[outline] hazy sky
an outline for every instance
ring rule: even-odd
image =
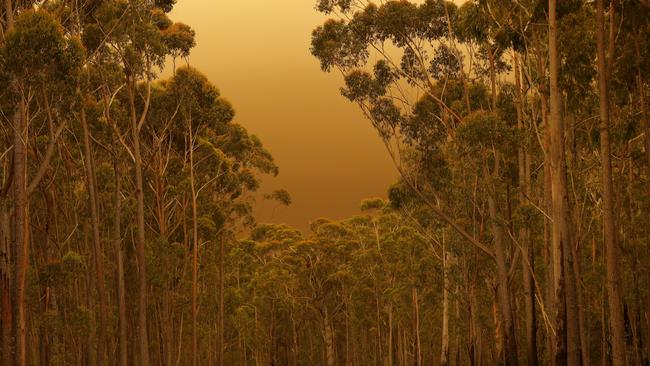
[[[327,74],[321,71],[318,62],[309,52],[311,31],[327,18],[314,10],[315,0],[233,0],[227,1],[205,0],[179,0],[171,16],[175,20],[189,24],[197,33],[197,47],[191,52],[190,63],[208,76],[226,98],[232,102],[237,112],[236,121],[261,138],[280,166],[280,174],[277,178],[264,181],[263,192],[285,187],[292,195],[293,203],[289,208],[276,208],[268,203],[258,203],[257,221],[286,223],[302,229],[307,228],[309,222],[319,217],[342,218],[358,213],[359,203],[363,198],[385,196],[387,187],[395,180],[396,174],[382,143],[369,122],[364,119],[356,107],[340,95],[341,75],[336,73]]]

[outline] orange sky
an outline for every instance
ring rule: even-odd
[[[257,221],[286,223],[304,230],[309,222],[319,217],[344,218],[358,213],[360,200],[370,197],[385,196],[387,187],[396,179],[395,170],[378,136],[368,121],[364,120],[359,110],[340,95],[341,76],[335,73],[327,74],[320,70],[318,62],[309,52],[311,31],[327,18],[314,10],[315,0],[233,0],[227,1],[205,0],[179,0],[171,16],[173,20],[189,24],[197,33],[197,45],[190,58],[191,65],[202,71],[221,91],[222,95],[232,102],[237,112],[236,121],[261,138],[280,166],[280,176],[264,183],[262,191],[284,188],[292,194],[293,204],[288,208],[277,208],[268,203],[258,203]]]

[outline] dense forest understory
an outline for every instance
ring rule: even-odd
[[[324,72],[338,71],[343,79],[342,96],[357,106],[376,131],[400,175],[384,199],[365,199],[357,216],[342,220],[316,219],[306,233],[286,225],[257,223],[252,213],[256,200],[274,200],[279,206],[292,204],[287,190],[265,193],[260,181],[279,170],[263,143],[234,120],[234,108],[201,72],[187,64],[196,35],[190,26],[169,19],[176,0],[3,0],[0,11],[0,366],[51,365],[322,365],[326,366],[523,365],[650,365],[650,123],[646,98],[650,90],[650,2],[643,0],[486,0],[457,3],[440,0],[409,1],[317,0],[314,9],[330,18],[312,32],[311,51]],[[171,68],[168,79],[159,77],[165,67]]]

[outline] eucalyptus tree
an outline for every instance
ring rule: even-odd
[[[234,109],[205,76],[193,68],[184,67],[177,70],[172,78],[157,83],[153,86],[148,122],[143,126],[151,137],[150,144],[154,164],[150,165],[155,213],[152,217],[157,221],[163,247],[180,245],[183,251],[191,252],[191,286],[192,352],[188,354],[197,361],[207,353],[210,357],[215,352],[217,359],[221,359],[225,340],[217,342],[216,350],[211,344],[199,345],[199,332],[207,327],[201,322],[216,320],[217,339],[224,336],[224,283],[226,275],[224,262],[228,254],[225,250],[236,233],[252,224],[252,194],[259,189],[259,177],[264,174],[277,174],[277,167],[259,139],[234,122]],[[182,355],[173,349],[174,308],[178,302],[169,299],[170,294],[183,290],[182,283],[174,285],[174,278],[184,279],[186,264],[182,259],[180,268],[167,260],[164,252],[155,256],[157,261],[170,264],[175,270],[171,273],[156,269],[156,277],[161,277],[162,303],[166,319],[171,323],[162,327],[167,359]],[[211,278],[218,282],[218,299],[215,304],[216,318],[210,311],[200,315],[198,311],[200,302],[213,300],[212,294],[202,292],[201,278]],[[204,258],[199,251],[206,244],[210,244]],[[180,318],[182,331],[182,312]]]
[[[146,249],[146,240],[144,190],[144,183],[140,132],[147,119],[151,98],[151,88],[154,66],[162,66],[165,56],[170,52],[164,41],[163,33],[171,24],[161,20],[160,9],[148,2],[134,0],[129,2],[115,1],[103,2],[95,12],[94,17],[98,22],[91,28],[104,47],[108,47],[114,53],[117,63],[122,68],[130,123],[128,127],[131,139],[129,146],[125,145],[133,159],[135,180],[135,194],[137,202],[137,251],[139,278],[138,322],[139,362],[144,365],[149,365],[149,347],[147,331],[147,282],[145,253]],[[141,104],[138,95],[141,90],[138,85],[138,80],[143,80],[145,89]],[[101,39],[102,34],[108,35]]]
[[[187,57],[194,44],[194,31],[185,24],[172,22],[167,16],[175,1],[128,1],[17,3],[6,1],[2,7],[1,57],[2,115],[13,119],[10,124],[3,124],[2,185],[2,258],[0,269],[2,280],[2,360],[3,364],[27,364],[40,357],[40,363],[106,363],[108,352],[116,348],[120,364],[159,362],[179,362],[182,351],[174,343],[182,338],[182,312],[177,307],[164,311],[170,318],[160,317],[159,304],[172,306],[169,291],[177,292],[181,300],[184,261],[178,243],[188,239],[182,228],[186,212],[176,204],[188,195],[183,190],[187,148],[183,126],[193,105],[183,96],[182,77],[156,83],[154,70],[168,57]],[[192,176],[207,198],[198,203],[200,229],[221,245],[223,262],[223,244],[252,222],[252,193],[259,188],[260,174],[277,174],[277,167],[259,139],[232,121],[234,110],[202,76],[190,69],[184,71],[190,84],[198,80],[207,88],[196,90],[195,98],[202,99],[203,119],[190,130],[198,134],[191,147],[200,157],[192,166],[200,170]],[[148,290],[157,295],[160,288],[166,296],[147,302]],[[164,265],[148,275],[145,270],[152,262]],[[103,247],[109,238],[114,245],[110,253]],[[116,287],[104,288],[106,281],[115,279]],[[128,311],[130,304],[138,309],[136,318]],[[150,345],[147,333],[157,334]],[[222,261],[220,279],[226,277]],[[224,300],[219,305],[223,320]],[[116,307],[116,320],[109,316]],[[157,164],[142,164],[151,158]],[[288,194],[277,196],[286,201]]]
[[[585,1],[469,1],[457,8],[453,3],[433,0],[425,2],[389,1],[378,5],[361,1],[317,1],[317,10],[335,16],[313,31],[311,53],[318,58],[324,71],[338,70],[344,75],[343,96],[357,104],[377,130],[400,174],[401,183],[427,205],[436,218],[452,228],[454,233],[495,261],[497,282],[495,300],[499,304],[499,320],[495,330],[504,348],[502,355],[509,364],[517,364],[516,314],[511,305],[517,291],[513,281],[514,266],[520,260],[525,295],[528,364],[539,364],[536,332],[537,302],[546,330],[548,361],[570,364],[589,363],[587,302],[592,301],[594,292],[586,294],[583,282],[584,239],[592,234],[592,220],[602,221],[595,213],[599,200],[589,185],[599,171],[587,162],[592,144],[586,141],[594,130],[590,122],[595,104],[595,33],[591,29],[594,10]],[[468,210],[446,190],[439,177],[449,176],[462,200],[472,197]],[[616,56],[616,2],[611,6],[609,52]],[[632,46],[642,44],[642,38],[629,38],[626,46],[638,59],[636,66],[643,66],[645,63]],[[608,259],[610,284],[616,282],[617,258]],[[545,264],[538,272],[536,247],[543,244]],[[642,85],[640,67],[636,67],[636,76],[628,77],[628,85]],[[486,236],[482,230],[476,231],[477,218],[483,228],[484,218],[491,228]],[[626,19],[637,25],[636,16],[622,16],[620,26],[625,27]],[[644,105],[644,87],[638,86],[638,105]],[[618,72],[630,76],[635,74],[615,67],[602,75]],[[421,172],[437,164],[440,167],[424,177]],[[620,4],[625,11],[638,8],[637,4]],[[546,225],[531,225],[544,216]],[[611,154],[601,153],[604,165]],[[629,140],[628,149],[638,148]],[[638,109],[643,117],[644,107]],[[588,273],[595,270],[591,264]]]
[[[603,0],[597,0],[596,9],[598,76],[600,116],[600,141],[602,172],[603,198],[604,202],[603,215],[604,236],[607,255],[607,277],[608,301],[610,316],[610,325],[612,333],[612,355],[613,365],[626,365],[626,354],[624,317],[619,288],[620,277],[619,272],[619,259],[617,243],[617,231],[615,219],[610,138],[610,118],[608,70],[605,47],[605,37],[604,4]],[[610,21],[614,23],[615,2],[611,2],[610,7]],[[611,47],[609,53],[609,61],[613,58]],[[612,32],[609,37],[616,37]]]
[[[499,44],[496,32],[491,26],[487,8],[467,2],[460,8],[443,1],[428,1],[420,5],[407,2],[392,1],[378,6],[371,4],[357,11],[357,4],[321,1],[318,8],[325,12],[337,11],[347,14],[347,20],[330,20],[313,32],[312,52],[321,62],[323,70],[338,68],[345,74],[346,87],[342,90],[345,97],[358,104],[380,133],[405,182],[412,187],[437,215],[440,220],[447,223],[461,236],[494,259],[497,265],[499,315],[503,324],[504,354],[509,365],[518,363],[508,270],[507,228],[502,225],[497,178],[501,173],[502,160],[507,159],[496,147],[503,143],[491,137],[482,152],[485,163],[478,170],[485,186],[495,249],[490,248],[469,233],[444,207],[451,205],[440,197],[439,188],[429,184],[431,190],[425,194],[404,169],[403,161],[404,145],[412,145],[424,155],[423,161],[430,159],[447,160],[448,141],[458,138],[460,128],[475,127],[473,144],[494,130],[498,134],[499,125],[507,126],[497,117],[498,105],[497,74],[504,71],[504,64],[500,58],[505,48]],[[363,70],[369,55],[376,53],[380,58],[371,73]],[[399,64],[394,59],[394,55],[386,50],[391,45],[397,47],[402,55]],[[466,47],[471,60],[467,64],[458,50],[459,43]],[[483,123],[490,112],[495,114],[490,123]],[[483,94],[472,94],[473,90]]]
[[[648,263],[644,250],[639,247],[637,239],[647,237],[647,232],[636,224],[643,213],[646,201],[637,199],[648,195],[648,167],[650,167],[650,142],[648,129],[647,94],[647,71],[650,64],[647,52],[649,39],[647,36],[649,8],[640,2],[618,2],[609,5],[614,8],[604,20],[608,20],[605,31],[607,38],[606,58],[607,62],[607,88],[610,113],[610,141],[612,148],[612,171],[614,186],[618,186],[619,182],[627,181],[624,195],[617,194],[618,189],[614,188],[614,198],[617,203],[614,207],[618,234],[619,272],[620,276],[619,293],[625,306],[648,309],[649,299],[644,303],[639,297],[640,278],[636,275],[626,276],[626,267],[630,266],[633,273],[637,271],[641,263]],[[633,315],[632,343],[636,351],[628,354],[628,361],[650,358],[650,348],[646,338],[642,342],[636,329],[650,329],[646,316],[646,325],[642,325],[643,314]],[[626,296],[626,286],[620,286],[631,282],[634,296]],[[625,156],[624,163],[615,158],[620,155]],[[641,343],[645,343],[645,350],[640,352]]]
[[[13,115],[13,164],[12,182],[14,193],[14,245],[12,249],[15,269],[13,274],[14,284],[13,292],[15,364],[25,365],[27,361],[27,337],[25,303],[25,287],[30,255],[29,244],[29,196],[38,186],[48,169],[55,150],[56,142],[65,128],[65,120],[56,119],[52,108],[63,109],[73,102],[67,98],[56,98],[57,104],[52,106],[49,94],[53,88],[66,88],[79,72],[82,50],[79,42],[66,36],[57,20],[46,12],[38,10],[30,10],[28,4],[22,4],[26,9],[20,9],[18,5],[7,1],[5,9],[6,24],[2,50],[3,73],[9,83],[5,90],[11,91],[4,96],[11,99],[14,111],[7,110],[4,115]],[[46,119],[39,118],[39,122],[45,124],[50,140],[40,162],[34,164],[35,174],[27,174],[31,171],[27,157],[33,134],[29,133],[32,122],[40,105],[36,104],[35,94],[44,104]],[[14,18],[14,14],[20,10],[20,14]]]
[[[397,181],[389,190],[390,206],[398,212],[405,224],[413,228],[429,244],[430,258],[435,260],[431,267],[442,268],[440,277],[435,277],[438,282],[435,286],[442,286],[442,310],[440,323],[434,325],[435,330],[441,327],[441,343],[440,363],[453,363],[463,348],[467,350],[467,363],[474,365],[486,362],[496,362],[487,351],[493,346],[498,350],[501,345],[499,339],[485,347],[481,339],[494,337],[499,325],[496,313],[485,313],[485,307],[480,306],[481,302],[494,295],[491,273],[494,263],[491,258],[484,258],[478,255],[461,237],[453,235],[436,217],[406,183]],[[471,219],[471,232],[479,238],[483,235],[486,220],[484,211],[485,203],[478,204],[478,194],[476,186],[470,201],[465,190],[454,187],[463,187],[467,184],[476,184],[476,179],[471,173],[471,167],[449,165],[442,168],[436,164],[418,163],[417,159],[415,163],[426,167],[419,170],[419,182],[431,181],[436,186],[445,187],[441,194],[463,203],[456,206],[456,212],[465,212]],[[484,321],[493,317],[495,329]],[[463,302],[463,310],[458,309],[458,301]],[[460,161],[468,158],[464,155],[456,158]],[[456,300],[456,314],[453,314],[454,300]],[[474,164],[481,159],[468,159]],[[457,171],[467,172],[465,177]],[[462,329],[466,329],[466,335],[462,335]],[[483,286],[483,277],[488,286]],[[420,183],[419,187],[425,187],[425,183]],[[466,343],[463,347],[462,338]],[[451,170],[457,170],[452,175]],[[453,316],[457,317],[452,321]]]
[[[250,357],[257,362],[270,362],[286,364],[371,364],[375,363],[399,365],[432,363],[437,357],[427,345],[432,342],[432,317],[437,311],[441,290],[436,284],[440,271],[430,270],[438,263],[425,237],[382,200],[373,199],[362,202],[363,214],[339,221],[319,219],[311,223],[311,233],[305,235],[285,225],[262,225],[253,230],[249,239],[231,251],[231,264],[236,270],[233,321],[241,338],[234,362],[248,359],[247,345],[251,348]],[[254,329],[262,337],[253,337],[249,328]]]

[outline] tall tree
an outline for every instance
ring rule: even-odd
[[[612,359],[613,365],[626,365],[626,350],[624,317],[619,288],[620,281],[617,230],[615,219],[615,208],[613,188],[610,137],[610,120],[608,70],[606,55],[605,19],[604,0],[596,0],[596,8],[598,77],[600,124],[600,147],[602,170],[603,218],[604,236],[607,258],[607,284],[609,319],[612,336]],[[611,22],[613,23],[615,2],[611,2],[610,11]],[[614,56],[610,53],[609,58]],[[610,52],[614,51],[610,47]]]
[[[559,86],[560,65],[557,42],[558,36],[557,13],[557,0],[549,0],[548,14],[549,22],[549,59],[550,81],[550,121],[549,125],[550,145],[550,167],[552,199],[552,248],[555,302],[557,303],[557,311],[555,323],[558,341],[556,342],[558,350],[556,361],[559,364],[577,365],[582,363],[580,349],[580,338],[577,311],[576,284],[573,266],[571,219],[566,178],[565,135],[564,124],[561,111],[562,103]]]

